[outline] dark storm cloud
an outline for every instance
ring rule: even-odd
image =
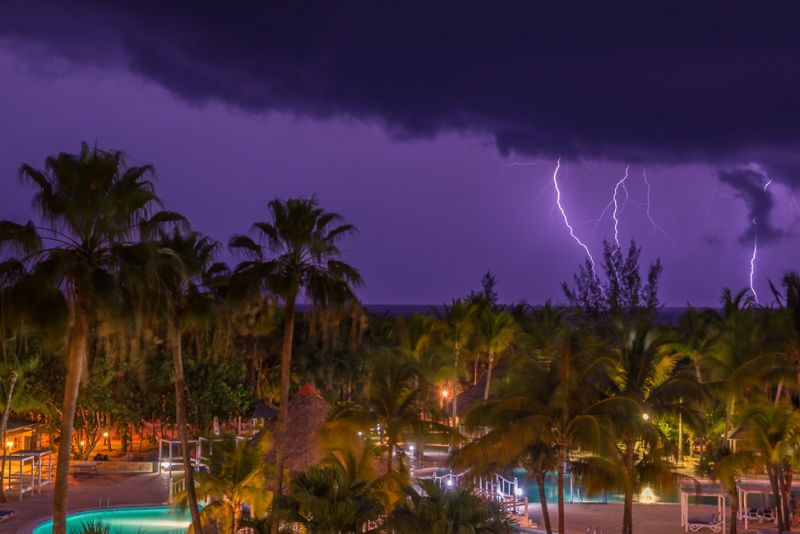
[[[721,171],[719,175],[720,181],[730,186],[736,191],[736,195],[744,202],[748,210],[747,229],[740,237],[740,243],[751,243],[756,235],[759,241],[765,243],[779,239],[785,234],[771,225],[771,214],[774,204],[773,198],[768,186],[770,181],[768,176],[759,169],[745,168]]]
[[[447,129],[491,134],[502,151],[633,161],[736,161],[745,152],[750,160],[767,149],[776,161],[800,142],[800,34],[796,27],[796,7],[726,3],[632,3],[450,2],[184,2],[139,1],[126,3],[88,0],[68,3],[55,1],[15,1],[2,7],[0,34],[13,43],[35,43],[49,51],[81,62],[120,64],[159,83],[190,102],[219,101],[250,111],[278,110],[314,117],[342,116],[378,121],[399,136],[430,136]],[[792,172],[776,177],[794,183]]]

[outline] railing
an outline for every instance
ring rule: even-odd
[[[176,478],[171,480],[169,484],[169,496],[170,498],[177,494],[184,492],[186,489],[185,476],[180,478]]]

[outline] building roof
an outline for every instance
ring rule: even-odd
[[[13,416],[10,416],[7,423],[7,433],[10,434],[18,432],[22,432],[33,429],[41,425],[40,423],[22,418]]]
[[[291,471],[303,471],[309,467],[320,462],[323,456],[319,448],[318,434],[331,412],[331,407],[322,397],[313,385],[306,383],[289,403],[286,440],[285,468]],[[268,424],[268,428],[274,435],[277,425],[277,421]],[[268,461],[274,461],[274,448],[268,455]]]

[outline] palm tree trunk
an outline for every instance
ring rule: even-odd
[[[182,361],[182,349],[181,333],[175,324],[169,326],[169,335],[171,339],[173,364],[175,377],[176,403],[176,421],[181,445],[189,507],[195,534],[203,534],[202,525],[200,517],[193,472],[193,468],[189,454],[188,444],[186,408],[186,386]]]
[[[492,376],[493,365],[494,355],[492,351],[490,351],[488,357],[488,366],[485,386],[483,400],[488,400],[489,395]]]
[[[457,401],[458,395],[457,391],[458,387],[458,372],[459,358],[460,348],[457,344],[454,349],[455,361],[454,372],[454,376],[452,398],[452,423],[454,430],[457,426]]]
[[[57,460],[53,499],[53,534],[66,534],[66,521],[68,498],[69,469],[74,421],[81,378],[88,352],[89,332],[88,304],[79,295],[74,305],[73,322],[70,328],[68,339],[67,368],[62,414],[61,429]]]
[[[391,439],[388,444],[387,459],[387,473],[390,474],[392,473],[393,463],[394,444]]]
[[[733,491],[729,492],[729,496],[731,501],[731,506],[729,520],[729,534],[737,534],[737,526],[739,506],[740,506],[739,499],[738,490],[734,480],[733,487]]]
[[[549,514],[549,510],[547,506],[547,497],[545,491],[545,481],[546,471],[541,471],[536,473],[536,478],[542,512],[542,519],[544,524],[545,530],[547,534],[552,534],[552,527]]]
[[[724,440],[723,447],[728,445],[727,441],[729,436],[731,416],[732,416],[733,404],[733,399],[730,399],[726,405],[725,419],[724,436]]]
[[[0,502],[8,502],[4,490],[4,476],[6,464],[5,458],[7,454],[6,445],[6,441],[7,427],[15,385],[18,379],[18,374],[15,369],[10,375],[7,396],[2,418],[2,423],[0,426],[0,442],[3,448],[3,457],[0,463]]]
[[[286,433],[288,418],[288,409],[291,379],[291,368],[293,337],[295,318],[295,308],[296,292],[291,292],[286,296],[284,333],[282,342],[281,357],[281,368],[280,401],[278,416],[275,449],[275,496],[282,496],[283,474],[285,461]],[[276,519],[277,514],[272,513],[273,519],[270,532],[277,534],[280,522]]]
[[[564,481],[566,457],[566,447],[561,447],[559,455],[559,463],[557,473],[557,488],[558,494],[557,498],[558,508],[558,530],[559,534],[564,534],[565,530],[564,495]]]
[[[634,441],[630,439],[626,441],[626,453],[625,466],[626,476],[624,502],[623,517],[622,534],[633,534],[632,527],[633,482],[634,478],[633,460],[634,456]]]

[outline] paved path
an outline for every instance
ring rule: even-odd
[[[593,525],[602,529],[603,534],[620,534],[623,508],[621,504],[581,503],[583,504],[565,504],[565,526],[568,534],[585,534],[587,526]],[[680,534],[685,531],[680,526],[680,506],[676,504],[634,504],[633,517],[634,534]],[[716,506],[690,505],[690,517],[710,517],[716,510]],[[529,507],[529,513],[540,522],[540,528],[544,529],[541,523],[541,505],[532,503]],[[547,503],[554,531],[557,524],[557,504]],[[759,527],[755,525],[746,532],[740,523],[738,532],[756,533]],[[699,534],[712,532],[707,529],[702,529]]]
[[[148,474],[103,474],[93,477],[70,478],[69,510],[73,511],[98,507],[102,500],[102,506],[106,505],[107,499],[111,507],[130,505],[164,503],[168,497],[168,479],[166,475]],[[28,533],[33,525],[43,518],[48,518],[52,513],[52,489],[48,489],[39,494],[25,497],[21,500],[12,500],[0,505],[0,509],[18,511],[13,519],[0,523],[0,533]]]

